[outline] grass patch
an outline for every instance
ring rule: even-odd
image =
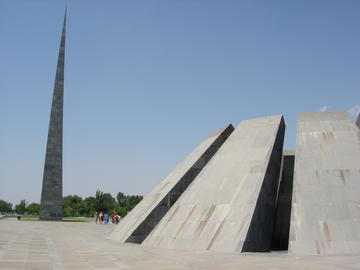
[[[39,221],[39,217],[21,217],[20,221]]]
[[[64,217],[62,221],[65,222],[89,222],[93,220],[93,218],[89,217]]]
[[[0,220],[11,218],[17,218],[17,216],[2,216],[1,215]]]

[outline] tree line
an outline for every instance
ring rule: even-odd
[[[143,196],[139,195],[126,195],[122,192],[118,192],[115,198],[109,193],[105,193],[99,190],[97,190],[94,196],[85,197],[84,200],[81,196],[75,195],[70,195],[63,197],[63,207],[64,217],[81,217],[79,216],[91,217],[100,212],[109,213],[114,212],[123,217],[131,210],[142,200]],[[40,207],[40,203],[34,203],[28,204],[25,200],[21,200],[20,203],[14,206],[10,203],[0,199],[0,213],[10,213],[34,215],[39,215]]]

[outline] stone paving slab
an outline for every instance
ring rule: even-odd
[[[14,219],[0,220],[0,269],[28,269],[35,270],[50,269],[61,270],[65,269],[80,270],[96,269],[149,270],[153,269],[160,270],[170,269],[179,270],[239,270],[243,269],[250,270],[258,270],[269,269],[273,270],[284,269],[334,270],[341,269],[360,269],[360,255],[344,256],[297,256],[285,253],[224,253],[209,251],[198,251],[174,250],[146,247],[135,244],[126,244],[107,239],[115,225],[103,225],[92,223],[79,223],[44,221],[18,221]]]

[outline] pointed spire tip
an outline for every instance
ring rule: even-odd
[[[64,20],[63,26],[64,25],[65,26],[66,25],[67,11],[67,6],[65,6]]]

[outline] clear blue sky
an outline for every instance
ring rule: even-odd
[[[97,1],[0,0],[0,198],[16,203],[23,198],[30,202],[39,202],[40,198],[45,150],[49,117],[62,22],[66,4],[68,8],[65,75],[64,140],[64,194],[92,195],[98,189],[115,194],[120,191],[130,194],[145,194],[160,181],[210,132],[229,123],[236,125],[242,120],[283,113],[287,124],[285,148],[295,148],[296,113],[303,111],[317,111],[321,109],[359,111],[360,98],[360,0],[335,1],[296,0],[272,1],[211,0]]]

